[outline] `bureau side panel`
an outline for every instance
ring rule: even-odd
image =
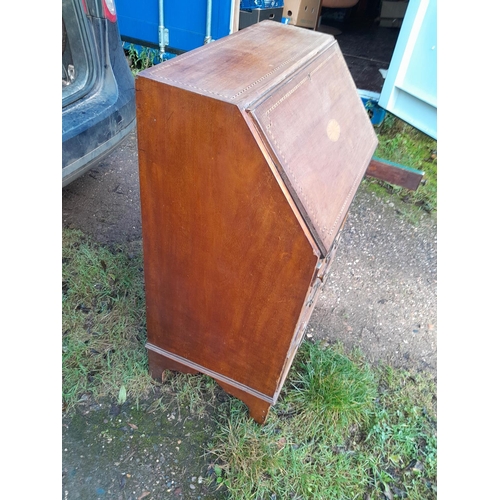
[[[147,310],[148,341],[157,347],[269,396],[274,397],[317,260],[312,248],[239,109],[233,105],[145,78],[137,80],[137,117]]]

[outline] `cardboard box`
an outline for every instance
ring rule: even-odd
[[[317,29],[316,28],[317,21],[321,11],[321,0],[285,0],[283,10],[283,16],[290,19],[289,24],[307,28]]]
[[[397,1],[383,0],[381,9],[380,18],[380,27],[401,27],[404,16],[408,5],[408,1]]]

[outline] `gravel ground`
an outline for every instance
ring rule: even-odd
[[[308,337],[332,343],[340,340],[347,348],[358,347],[372,363],[388,362],[397,367],[430,371],[436,376],[437,352],[437,230],[435,217],[425,215],[416,227],[402,216],[402,204],[397,199],[386,203],[362,185],[352,205],[332,270],[313,313],[306,333]],[[62,499],[115,499],[224,498],[223,492],[216,493],[209,484],[212,472],[209,458],[202,453],[213,429],[209,414],[196,419],[180,409],[148,412],[148,408],[155,398],[136,407],[106,405],[84,400],[74,417],[63,416],[63,470]],[[102,243],[141,242],[141,230],[136,137],[132,135],[106,160],[84,176],[63,189],[63,226],[80,229]]]
[[[400,203],[395,202],[385,203],[363,186],[358,192],[350,212],[332,270],[309,323],[308,335],[334,342],[339,340],[349,349],[358,346],[371,362],[389,362],[393,366],[432,371],[436,376],[437,298],[437,243],[435,218],[426,217],[415,227],[398,214]]]

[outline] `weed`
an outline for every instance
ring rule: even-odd
[[[146,47],[137,48],[134,44],[129,44],[129,45],[125,52],[129,65],[134,76],[135,76],[141,71],[154,65],[159,63],[161,60],[159,50]]]

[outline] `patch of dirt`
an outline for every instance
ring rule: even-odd
[[[141,225],[140,198],[138,174],[138,159],[136,135],[134,131],[112,154],[83,176],[62,189],[62,217],[63,227],[78,229],[91,236],[99,243],[121,243],[142,240]]]
[[[182,499],[205,499],[216,500],[225,498],[224,490],[216,488],[214,469],[205,451],[214,424],[209,414],[202,417],[191,416],[185,409],[170,405],[157,407],[158,395],[153,395],[148,401],[144,401],[139,405],[128,403],[120,406],[113,404],[96,403],[89,399],[83,402],[69,415],[63,415],[62,428],[63,449],[62,454],[63,469],[62,474],[63,499],[89,499],[110,498],[118,500],[155,499],[177,498]]]

